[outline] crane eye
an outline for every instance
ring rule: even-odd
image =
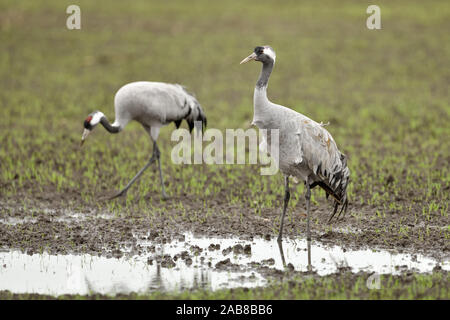
[[[256,47],[254,51],[257,55],[258,53],[258,55],[263,53],[263,48],[261,47]]]

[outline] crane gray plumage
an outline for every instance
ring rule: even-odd
[[[335,142],[330,133],[324,128],[324,124],[318,123],[307,117],[293,110],[271,102],[267,97],[267,91],[268,81],[276,59],[275,51],[269,46],[261,46],[255,48],[254,52],[242,61],[241,64],[252,60],[262,62],[263,66],[261,73],[254,90],[254,116],[252,124],[263,130],[279,129],[279,158],[274,160],[279,163],[279,169],[285,176],[285,189],[284,206],[281,218],[278,240],[281,241],[285,213],[290,198],[289,183],[290,176],[302,179],[306,184],[307,219],[307,236],[310,241],[309,217],[310,189],[319,186],[325,190],[327,197],[331,195],[334,200],[334,207],[329,222],[334,217],[340,205],[341,207],[340,214],[347,209],[348,203],[346,190],[349,180],[350,172],[347,166],[346,156],[339,151]],[[261,149],[270,150],[270,136],[268,132],[267,139],[261,143]]]
[[[117,133],[123,130],[130,121],[134,120],[140,123],[149,134],[153,142],[153,154],[148,162],[127,185],[127,186],[115,195],[112,199],[125,194],[129,188],[140,176],[148,167],[148,166],[157,159],[160,176],[163,198],[167,197],[165,191],[161,168],[160,157],[160,152],[156,142],[158,138],[161,127],[174,122],[177,129],[183,120],[187,121],[190,131],[197,125],[197,130],[202,130],[206,128],[207,120],[205,115],[197,99],[191,94],[186,91],[184,87],[178,84],[170,84],[159,82],[151,82],[141,81],[127,84],[120,88],[117,92],[114,99],[115,113],[115,121],[111,124],[102,112],[96,111],[90,114],[86,119],[84,123],[84,131],[82,137],[82,144],[95,126],[101,123],[106,130],[111,133]]]

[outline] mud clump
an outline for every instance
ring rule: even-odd
[[[396,271],[403,271],[408,270],[408,266],[406,265],[402,265],[398,266],[398,265],[394,267]]]
[[[443,270],[441,266],[440,265],[436,265],[433,269],[432,271],[435,272],[439,272]]]
[[[329,232],[326,232],[322,234],[317,238],[321,239],[332,239],[334,237],[334,233],[331,231],[327,231]]]
[[[111,253],[114,258],[118,258],[122,257],[123,253],[123,252],[118,249],[113,249]]]
[[[161,266],[167,268],[172,268],[176,266],[175,262],[173,260],[169,255],[165,255],[162,260],[161,262]]]
[[[235,245],[227,248],[223,250],[222,249],[222,254],[225,256],[231,253],[232,252],[236,255],[244,254],[249,255],[251,255],[251,245],[248,244],[244,246],[241,244],[237,244]]]
[[[243,275],[238,278],[242,281],[253,281],[257,279],[257,278],[254,272],[252,272],[251,275],[247,276],[246,276]],[[248,289],[247,287],[246,289]]]
[[[226,259],[221,261],[217,263],[216,262],[215,268],[218,269],[223,269],[228,266],[231,266],[232,264],[230,258],[228,258]]]
[[[249,263],[248,262],[248,266],[250,266],[252,268],[259,268],[261,267],[261,263],[253,261]]]
[[[201,254],[200,253],[204,250],[203,249],[196,245],[194,245],[190,247],[190,251],[194,254],[193,255],[197,256]]]
[[[242,254],[244,251],[244,247],[240,244],[236,244],[233,248],[233,253],[237,255],[240,254]]]
[[[176,256],[178,256],[183,260],[185,260],[190,257],[188,252],[187,251],[183,251],[178,255]]]
[[[229,254],[233,251],[233,248],[231,247],[229,247],[227,248],[223,250],[222,249],[222,254],[225,256]]]
[[[220,250],[220,244],[213,244],[211,243],[208,247],[208,249],[209,251]]]
[[[262,260],[261,263],[264,264],[272,266],[275,264],[275,260],[272,258],[268,258],[270,259]]]
[[[154,231],[150,231],[148,238],[150,240],[154,240],[159,236],[158,232]]]

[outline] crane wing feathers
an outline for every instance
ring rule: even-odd
[[[297,130],[295,134],[297,135],[302,161],[316,174],[324,174],[325,172],[333,174],[341,169],[340,153],[333,138],[329,132],[319,124],[309,119],[297,119]]]
[[[296,154],[297,152],[297,159],[295,165],[300,165],[305,166],[314,173],[314,177],[312,186],[318,185],[326,191],[327,195],[331,195],[335,200],[334,210],[330,219],[331,220],[336,212],[339,205],[342,205],[340,213],[347,208],[348,203],[346,190],[349,180],[350,172],[347,166],[347,161],[346,156],[339,151],[335,142],[330,133],[320,124],[306,117],[298,117],[290,121],[291,129],[295,129],[295,133],[297,145]]]
[[[339,191],[336,197],[341,199],[341,189],[345,189],[349,176],[346,159],[345,155],[340,152],[331,134],[320,124],[306,117],[300,117],[293,120],[297,145],[296,152],[296,159],[295,164],[305,166],[311,170],[315,176],[317,182],[325,183],[331,190]]]

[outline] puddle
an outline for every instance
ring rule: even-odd
[[[0,218],[0,223],[10,225],[14,225],[26,223],[35,223],[39,220],[36,218],[29,217],[21,218],[11,217],[8,217],[4,218]]]
[[[225,288],[265,286],[269,281],[267,277],[270,273],[265,272],[259,267],[267,267],[283,270],[287,265],[298,271],[308,271],[308,253],[306,240],[284,240],[281,252],[276,240],[255,239],[251,242],[232,238],[196,238],[190,233],[185,233],[184,238],[166,243],[139,239],[137,244],[143,254],[135,255],[133,248],[123,248],[125,255],[119,259],[86,255],[50,255],[46,253],[29,255],[18,252],[0,252],[0,290],[7,290],[17,293],[35,293],[55,295],[66,294],[87,294],[92,293],[111,294],[136,292],[141,293],[156,291],[176,291],[199,288],[213,290]],[[337,272],[343,266],[354,272],[364,271],[369,273],[376,272],[380,274],[398,274],[407,270],[418,272],[430,272],[438,265],[445,270],[450,270],[449,260],[439,262],[429,257],[385,251],[359,250],[346,250],[338,246],[325,247],[317,243],[311,243],[311,262],[313,270],[321,276]]]
[[[16,252],[0,253],[0,290],[8,290],[15,293],[34,293],[54,295],[69,294],[80,294],[85,295],[90,293],[113,294],[121,293],[126,294],[133,292],[142,293],[154,291],[180,291],[186,289],[200,288],[214,290],[222,288],[247,287],[254,287],[264,285],[267,281],[253,272],[236,272],[216,271],[204,266],[199,265],[197,259],[193,259],[194,266],[189,267],[180,263],[175,267],[167,268],[156,262],[151,265],[141,257],[128,258],[124,257],[119,259],[100,257],[88,255],[50,255],[46,253],[30,255]]]
[[[363,230],[359,228],[350,227],[346,226],[346,227],[335,228],[335,232],[346,234],[362,234],[363,232]]]
[[[284,240],[281,249],[275,239],[267,241],[261,238],[256,238],[252,241],[246,241],[233,238],[226,239],[220,238],[196,238],[190,233],[186,233],[184,241],[176,240],[168,244],[156,245],[156,249],[172,256],[185,250],[189,251],[192,246],[197,246],[202,249],[198,257],[203,257],[213,265],[228,258],[232,264],[237,264],[243,269],[257,263],[283,271],[286,265],[291,264],[296,271],[308,271],[308,256],[307,243],[306,239]],[[450,260],[439,262],[432,258],[418,254],[400,253],[384,250],[347,250],[338,246],[326,246],[313,242],[311,246],[311,262],[313,270],[320,276],[336,273],[340,267],[349,267],[354,274],[360,271],[369,272],[376,272],[380,274],[399,274],[405,270],[410,270],[423,273],[430,272],[438,265],[444,270],[450,270]],[[153,242],[142,241],[137,242],[143,247],[154,246]],[[210,245],[220,245],[220,250],[209,250]],[[252,254],[245,254],[244,250],[246,246],[250,246]],[[242,245],[235,249],[238,244]]]
[[[82,213],[66,211],[63,216],[54,217],[53,220],[59,222],[77,222],[90,220],[101,219],[110,220],[117,217],[112,214],[104,214],[106,213],[91,215],[87,215]]]
[[[117,217],[114,214],[102,212],[98,212],[94,210],[90,212],[84,213],[73,211],[68,209],[58,210],[62,214],[58,215],[56,209],[47,209],[49,208],[43,210],[44,213],[54,215],[56,216],[52,218],[54,221],[63,222],[84,221],[88,220],[99,219],[99,218],[107,220],[112,219]]]
[[[50,216],[47,218],[52,221],[72,223],[76,222],[100,219],[110,220],[117,217],[112,214],[101,213],[93,215],[89,215],[82,213],[64,210],[62,215],[56,216]],[[0,218],[0,224],[13,225],[28,223],[36,223],[39,221],[39,217],[46,217],[48,216],[43,215],[37,215],[33,217],[29,216],[17,218],[19,217],[10,217]],[[47,213],[54,213],[56,210],[45,209],[44,212]]]

